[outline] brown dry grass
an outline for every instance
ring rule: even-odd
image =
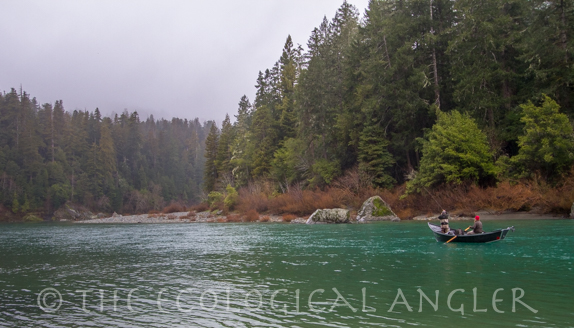
[[[244,214],[243,219],[244,222],[254,222],[258,220],[259,220],[259,214],[256,210],[252,209],[250,209]]]
[[[194,205],[190,207],[190,211],[201,212],[203,212],[209,210],[209,205],[206,203],[199,203],[201,204]]]
[[[282,221],[285,222],[290,222],[295,219],[297,218],[297,216],[292,214],[284,214],[282,217]]]
[[[240,189],[239,194],[238,203],[236,207],[240,212],[245,213],[252,209],[258,212],[264,212],[268,210],[269,201],[267,195],[261,192],[253,193],[250,192],[246,189]]]
[[[185,210],[185,206],[177,202],[172,202],[162,210],[162,213],[166,214],[178,212],[184,212]]]
[[[347,189],[335,188],[328,188],[324,190],[293,190],[275,197],[267,196],[263,194],[253,195],[244,193],[240,198],[240,212],[246,213],[257,209],[271,213],[298,216],[310,215],[318,208],[350,208],[357,211],[364,201],[369,197],[377,195],[384,199],[398,216],[403,219],[409,219],[419,215],[428,215],[445,209],[456,215],[473,216],[475,212],[482,210],[497,212],[512,211],[531,211],[542,214],[548,213],[561,214],[568,214],[574,200],[574,179],[569,179],[560,186],[552,188],[546,185],[527,182],[511,183],[507,181],[499,183],[496,187],[481,188],[475,185],[447,186],[426,191],[420,194],[413,194],[401,199],[405,189],[404,185],[388,190],[368,188],[363,189],[358,192],[351,192]]]
[[[260,218],[260,222],[268,222],[270,221],[270,217],[268,216],[264,216]]]
[[[230,214],[225,218],[227,218],[227,222],[241,222],[241,216],[237,214]]]
[[[238,211],[246,216],[255,213],[266,213],[280,215],[306,216],[321,208],[348,208],[355,211],[359,209],[364,201],[371,196],[377,195],[386,201],[395,213],[402,219],[408,219],[420,215],[431,215],[445,209],[453,214],[473,216],[476,211],[484,210],[496,212],[513,211],[532,211],[542,214],[547,213],[568,214],[574,200],[574,171],[558,186],[552,187],[537,181],[501,182],[495,187],[482,188],[472,184],[448,186],[426,190],[419,194],[412,194],[400,199],[405,192],[405,185],[398,186],[390,190],[373,188],[364,181],[369,181],[368,177],[361,177],[356,169],[352,169],[334,182],[330,188],[310,190],[304,190],[299,186],[292,186],[286,193],[274,196],[268,182],[254,183],[239,190]]]
[[[192,217],[195,221],[196,214],[195,211],[191,211],[186,214],[187,215],[181,216],[178,218],[181,220],[188,219],[192,219]]]

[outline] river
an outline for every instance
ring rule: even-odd
[[[484,222],[485,231],[514,225],[516,229],[504,241],[487,244],[440,244],[435,241],[425,222],[414,222],[338,225],[258,224],[155,224],[111,225],[43,224],[0,224],[0,327],[371,327],[574,327],[574,220],[497,220]],[[453,222],[453,228],[464,228],[465,222]]]

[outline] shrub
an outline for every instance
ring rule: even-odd
[[[282,217],[282,221],[285,222],[290,222],[298,217],[292,214],[284,214]]]
[[[231,185],[227,185],[226,190],[227,195],[226,196],[224,200],[224,204],[226,208],[233,209],[236,204],[239,197],[239,196],[235,188],[234,189]]]
[[[180,204],[176,202],[172,202],[162,210],[162,213],[166,214],[185,211],[184,207]]]
[[[235,214],[229,214],[231,215],[227,215],[227,217],[226,217],[228,222],[241,222],[241,217],[239,215]]]
[[[407,183],[407,193],[423,192],[424,188],[449,184],[462,184],[468,182],[478,183],[493,180],[496,174],[496,170],[492,158],[492,152],[489,147],[485,133],[481,131],[475,121],[467,115],[454,111],[447,113],[437,110],[438,121],[426,135],[426,139],[418,139],[422,144],[422,152],[423,156],[420,163],[419,171],[413,179]]]
[[[201,204],[194,205],[190,207],[190,211],[201,212],[203,212],[209,210],[209,205],[206,203],[199,203]]]
[[[262,192],[256,192],[252,193],[245,189],[241,189],[239,193],[239,197],[237,207],[239,211],[245,213],[251,209],[253,209],[259,212],[264,212],[268,210],[269,206],[269,201],[267,196]]]
[[[261,216],[260,222],[268,222],[270,221],[270,217],[268,216],[263,216],[262,218]]]
[[[541,107],[537,107],[530,101],[526,104],[520,105],[524,114],[520,121],[525,124],[524,129],[524,135],[520,136],[518,144],[520,148],[518,155],[512,158],[511,162],[522,168],[521,172],[523,176],[529,176],[533,173],[540,173],[548,180],[553,180],[563,175],[571,166],[574,160],[574,142],[573,129],[567,115],[559,112],[560,106],[548,96],[544,95],[544,100]]]
[[[224,196],[222,193],[215,191],[211,191],[208,195],[208,206],[211,207],[216,203],[222,202],[224,198]]]
[[[245,222],[254,222],[258,220],[259,220],[259,214],[255,209],[251,209],[244,214],[244,218],[243,216]]]
[[[301,215],[309,214],[313,213],[316,209],[329,208],[338,208],[344,202],[343,194],[339,190],[330,188],[324,191],[317,189],[313,191],[309,190],[297,190],[296,188],[292,188],[289,192],[280,195],[270,200],[269,209],[275,213],[289,213]]]

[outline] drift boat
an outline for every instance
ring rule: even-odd
[[[499,241],[505,238],[510,230],[514,231],[515,230],[514,226],[489,232],[482,233],[469,235],[465,234],[461,234],[455,235],[455,229],[451,229],[452,234],[445,234],[441,232],[440,226],[428,223],[429,228],[432,230],[434,235],[437,242],[450,242],[473,243],[485,243],[490,242]]]

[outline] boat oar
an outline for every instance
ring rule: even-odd
[[[455,239],[457,236],[456,234],[453,238],[449,239],[446,243],[448,243]]]
[[[468,227],[464,230],[465,232],[469,230],[470,228],[471,230],[471,226]]]

